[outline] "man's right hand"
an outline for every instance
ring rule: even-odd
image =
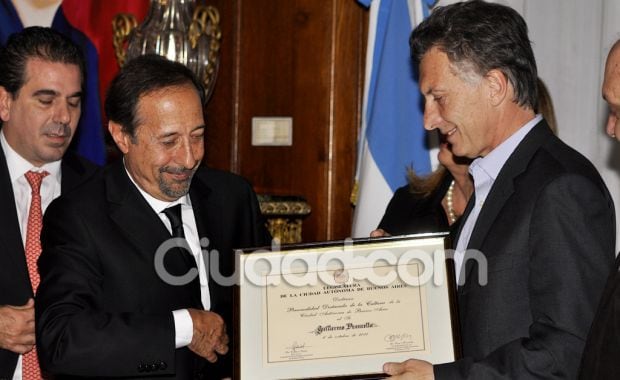
[[[35,328],[34,305],[34,300],[30,298],[24,306],[14,306],[10,305],[0,306],[0,348],[5,349],[20,354],[24,354],[30,351],[34,348],[35,340]]]
[[[192,341],[188,347],[195,353],[200,356],[206,358],[209,362],[213,362],[217,361],[217,354],[223,355],[228,352],[228,347],[229,339],[226,333],[226,328],[223,319],[217,314],[209,311],[193,309],[188,309],[193,323],[193,334]]]

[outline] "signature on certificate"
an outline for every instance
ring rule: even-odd
[[[397,334],[389,334],[385,335],[384,340],[384,341],[389,342],[394,342],[394,343],[406,341],[411,341],[412,339],[412,335],[408,333],[399,333]]]
[[[284,347],[292,354],[293,354],[301,352],[305,352],[306,344],[305,342],[300,343],[296,341],[294,341],[290,346]]]

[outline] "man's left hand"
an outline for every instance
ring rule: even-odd
[[[383,371],[390,376],[388,379],[397,380],[434,380],[433,367],[431,363],[425,361],[413,359],[409,359],[409,360],[399,363],[390,362],[383,365]]]

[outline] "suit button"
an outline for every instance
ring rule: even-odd
[[[158,364],[160,370],[165,370],[167,368],[167,364],[163,361],[159,360],[157,364]]]
[[[149,372],[158,370],[159,368],[158,364],[154,363],[152,364],[150,364],[149,368]]]
[[[138,372],[144,372],[145,370],[145,365],[141,363],[141,365],[140,363],[137,367]]]

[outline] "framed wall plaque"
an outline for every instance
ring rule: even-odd
[[[453,361],[459,357],[460,348],[456,314],[454,278],[451,259],[446,261],[447,233],[373,239],[358,239],[287,246],[277,250],[239,253],[238,284],[235,293],[235,379],[252,379],[353,378],[381,377],[383,362],[402,361],[411,358],[423,359],[435,364]]]

